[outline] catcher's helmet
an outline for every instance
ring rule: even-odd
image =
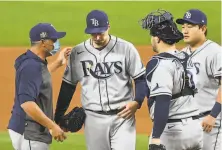
[[[159,37],[161,40],[168,44],[173,44],[178,42],[183,39],[183,35],[178,29],[176,25],[173,20],[173,17],[171,13],[164,10],[158,9],[159,10],[150,13],[144,18],[140,21],[140,23],[143,29],[150,30],[150,35]]]

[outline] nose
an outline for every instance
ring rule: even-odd
[[[100,35],[96,35],[96,40],[99,40],[100,39]]]
[[[187,28],[184,28],[183,30],[183,34],[188,34],[188,32]]]

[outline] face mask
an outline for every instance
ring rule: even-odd
[[[53,45],[54,47],[55,48],[51,51],[50,52],[51,55],[55,55],[60,49],[60,43],[58,39]]]

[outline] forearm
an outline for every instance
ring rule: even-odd
[[[154,118],[153,131],[152,138],[154,138],[159,139],[162,133],[163,132],[168,120],[169,112],[169,108],[171,97],[172,96],[164,95],[159,95],[161,96],[156,96],[155,99],[155,103]]]
[[[74,86],[65,82],[66,81],[62,81],[62,82],[58,98],[55,112],[55,122],[58,123],[60,119],[61,116],[63,116],[68,108],[71,101],[71,100],[76,88],[76,86]]]
[[[49,129],[53,129],[52,128],[54,124],[54,122],[46,116],[36,103],[32,101],[28,101],[22,104],[21,105],[21,106],[27,115],[31,117],[32,119],[40,124],[45,127]]]
[[[220,114],[221,110],[221,90],[220,92],[221,88],[220,86],[218,93],[217,99],[211,111],[210,115],[215,118],[218,118],[216,117]]]
[[[145,75],[143,75],[134,80],[135,84],[135,98],[134,100],[138,102],[139,106],[139,108],[140,108],[143,102],[145,97],[147,94],[147,88],[146,84]]]
[[[50,73],[54,72],[55,71],[60,67],[62,66],[62,64],[56,60],[57,61],[55,61],[48,65],[48,69]]]

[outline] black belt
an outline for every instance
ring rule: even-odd
[[[182,119],[168,119],[167,123],[173,123],[178,122],[182,122]],[[199,114],[198,116],[192,116],[192,119],[195,120],[200,118]],[[186,119],[185,117],[184,119]]]
[[[105,115],[115,115],[122,111],[124,108],[122,109],[117,109],[106,111],[96,111],[88,109],[84,109],[88,111],[89,111],[100,114]]]

